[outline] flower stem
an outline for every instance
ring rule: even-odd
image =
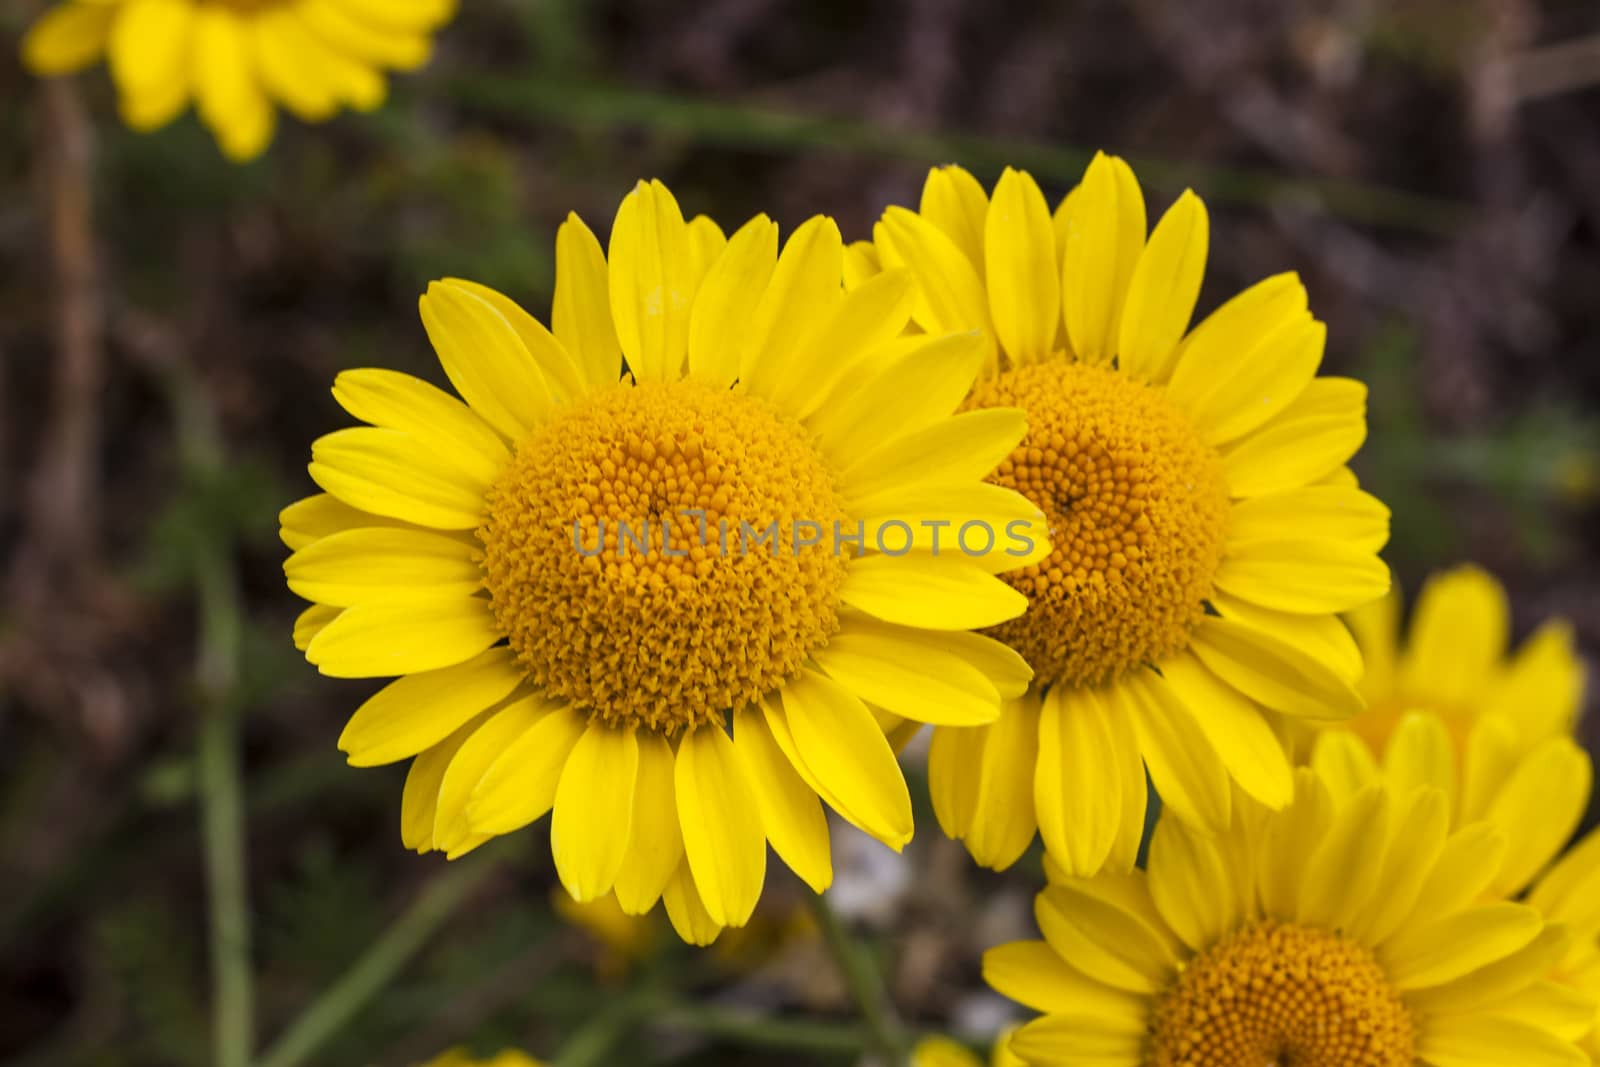
[[[907,1061],[908,1037],[895,1015],[881,976],[873,962],[852,938],[824,893],[811,898],[812,908],[827,947],[851,997],[859,1008],[873,1047],[890,1067],[899,1067]]]
[[[296,1067],[306,1061],[395,978],[402,968],[497,866],[492,854],[458,862],[436,877],[405,913],[398,918],[333,985],[324,991],[285,1031],[257,1062],[257,1067]]]

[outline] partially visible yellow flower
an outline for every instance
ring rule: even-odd
[[[635,963],[650,956],[657,946],[656,928],[652,917],[647,915],[630,915],[621,908],[614,893],[594,900],[579,902],[564,890],[556,889],[551,895],[553,909],[561,917],[589,934],[604,951],[596,968],[604,976],[613,977],[622,975]]]
[[[1559,923],[1571,938],[1564,950],[1553,949],[1546,976],[1600,1004],[1600,834],[1593,834],[1561,860],[1556,859],[1586,812],[1592,783],[1592,759],[1567,736],[1548,737],[1523,749],[1510,725],[1498,717],[1482,717],[1470,725],[1464,749],[1459,752],[1444,719],[1435,712],[1412,711],[1402,716],[1376,759],[1361,740],[1349,731],[1327,731],[1317,738],[1311,761],[1337,802],[1344,802],[1377,783],[1400,793],[1429,788],[1443,795],[1453,827],[1493,827],[1500,845],[1485,852],[1481,863],[1494,869],[1484,886],[1486,896],[1503,899],[1521,897],[1549,922]],[[1591,1027],[1579,1027],[1566,1036],[1577,1038]]]
[[[1351,728],[1376,752],[1381,752],[1406,711],[1421,710],[1438,714],[1460,746],[1480,719],[1492,718],[1505,727],[1519,752],[1546,740],[1570,734],[1582,699],[1585,671],[1575,651],[1571,625],[1561,618],[1545,622],[1513,654],[1509,648],[1509,611],[1505,589],[1494,577],[1476,566],[1466,565],[1430,577],[1418,598],[1406,637],[1400,635],[1401,596],[1397,591],[1346,616],[1364,657],[1367,670],[1359,686],[1368,703],[1365,711],[1333,728]]]
[[[46,12],[28,31],[21,48],[25,64],[41,76],[71,73],[106,57],[117,87],[123,119],[136,130],[149,131],[169,123],[192,102],[227,156],[240,162],[258,156],[272,139],[279,104],[309,123],[326,120],[344,106],[365,111],[379,107],[386,95],[385,70],[413,70],[429,60],[432,33],[455,14],[457,0],[67,0]]]
[[[910,1067],[983,1067],[983,1060],[964,1045],[943,1036],[933,1036],[921,1040],[912,1051]],[[1009,1039],[1015,1028],[1010,1028],[1000,1034],[993,1043],[988,1067],[1023,1067],[1023,1062],[1009,1051]]]
[[[1483,900],[1506,836],[1482,823],[1451,833],[1445,796],[1435,788],[1403,790],[1375,782],[1341,803],[1313,769],[1301,768],[1292,804],[1274,813],[1241,797],[1231,829],[1211,837],[1163,816],[1154,835],[1147,870],[1076,880],[1047,860],[1052,883],[1036,900],[1036,914],[1045,940],[1005,944],[986,953],[983,973],[995,989],[1045,1014],[1015,1035],[1010,1050],[1034,1066],[1091,1063],[1104,1067],[1213,1067],[1289,1063],[1302,1067],[1482,1067],[1577,1067],[1587,1061],[1574,1042],[1594,1015],[1593,999],[1549,980],[1550,963],[1563,951],[1569,934],[1526,904]]]
[[[1199,197],[1185,191],[1150,229],[1144,194],[1126,162],[1101,154],[1053,212],[1032,176],[1007,168],[990,193],[958,166],[929,173],[918,211],[892,206],[847,261],[850,282],[863,285],[881,269],[906,268],[920,283],[912,320],[925,331],[979,330],[986,339],[985,371],[966,401],[970,410],[1015,405],[1028,413],[1028,435],[989,480],[1020,492],[1042,509],[1051,527],[1052,553],[1004,576],[1029,599],[1028,613],[990,631],[1020,652],[1036,672],[1035,681],[992,726],[937,725],[929,753],[930,788],[939,822],[984,866],[1006,868],[1039,836],[1058,861],[1077,874],[1133,867],[1144,825],[1147,775],[1171,812],[1193,824],[1219,829],[1228,825],[1232,782],[1268,806],[1282,806],[1292,794],[1291,767],[1274,732],[1275,715],[1323,720],[1358,712],[1359,653],[1336,615],[1385,594],[1390,576],[1377,554],[1388,537],[1389,510],[1358,487],[1346,464],[1366,438],[1364,384],[1320,374],[1326,335],[1294,273],[1267,277],[1195,324],[1193,317],[1209,250],[1209,216]]]
[[[456,1048],[447,1051],[417,1067],[544,1067],[543,1063],[518,1050],[505,1050],[487,1059],[476,1058],[464,1049]]]

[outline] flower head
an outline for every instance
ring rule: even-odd
[[[226,155],[239,162],[258,156],[272,139],[279,104],[307,122],[325,121],[344,106],[367,111],[379,107],[386,93],[385,70],[414,70],[429,59],[432,34],[455,14],[455,0],[64,0],[36,21],[23,42],[23,59],[36,74],[57,75],[79,70],[106,56],[118,91],[123,119],[136,130],[154,130],[173,120],[192,102]]]
[[[1198,197],[1185,192],[1147,236],[1144,196],[1126,163],[1101,154],[1053,214],[1030,175],[1007,169],[989,195],[960,167],[932,170],[918,212],[890,207],[867,244],[852,246],[848,278],[861,284],[884,268],[907,268],[919,282],[912,320],[924,330],[978,329],[987,338],[984,375],[965,402],[969,412],[1014,405],[1028,413],[1028,435],[989,480],[1021,492],[1042,509],[1051,530],[1052,552],[1005,576],[1029,601],[1028,613],[989,631],[1022,653],[1037,672],[1034,685],[990,727],[936,729],[930,755],[931,788],[941,825],[988,867],[1014,863],[1038,830],[1056,860],[1079,875],[1132,866],[1144,824],[1146,774],[1176,817],[1218,830],[1228,824],[1233,781],[1260,803],[1281,807],[1292,794],[1291,772],[1268,713],[1318,719],[1357,712],[1360,655],[1335,614],[1383,595],[1389,575],[1376,554],[1387,538],[1388,509],[1358,488],[1345,465],[1365,437],[1365,387],[1352,380],[1318,376],[1325,336],[1295,275],[1274,276],[1250,288],[1189,329],[1209,246],[1207,212]]]
[[[1584,1064],[1572,1040],[1595,1010],[1593,1002],[1547,979],[1550,961],[1562,952],[1568,934],[1525,904],[1478,899],[1494,875],[1493,853],[1506,839],[1486,823],[1450,833],[1445,796],[1434,788],[1400,791],[1374,784],[1340,803],[1313,771],[1302,769],[1291,805],[1273,813],[1241,797],[1233,827],[1213,837],[1163,817],[1152,841],[1148,870],[1078,879],[1056,869],[1035,907],[1046,940],[1000,946],[985,955],[985,977],[1000,992],[1046,1014],[1017,1032],[1010,1049],[1029,1064],[1095,1063],[1131,1067],[1235,1067],[1242,1064],[1294,1063],[1300,1067],[1470,1067],[1481,1063]]]
[[[1545,622],[1513,653],[1509,648],[1510,614],[1505,589],[1491,574],[1469,564],[1432,576],[1422,589],[1404,641],[1398,632],[1402,598],[1397,591],[1346,616],[1367,665],[1360,686],[1368,704],[1365,711],[1341,724],[1359,735],[1375,753],[1382,753],[1406,713],[1426,710],[1437,714],[1459,745],[1464,745],[1476,725],[1485,720],[1496,721],[1519,751],[1571,733],[1582,699],[1585,672],[1574,647],[1572,625],[1562,618]]]
[[[1021,613],[1025,599],[994,575],[1030,552],[1037,511],[1017,493],[981,482],[1024,434],[1016,410],[955,413],[983,359],[975,334],[901,338],[911,306],[911,279],[893,271],[847,295],[841,288],[843,245],[831,219],[809,220],[778,250],[776,225],[759,216],[728,237],[704,217],[688,223],[661,183],[641,183],[618,208],[607,254],[575,215],[560,229],[553,333],[503,295],[465,281],[436,282],[421,300],[423,322],[460,400],[409,376],[371,369],[340,374],[334,396],[368,426],[337,431],[315,442],[310,475],[325,490],[282,513],[290,588],[314,603],[295,628],[308,660],[333,677],[401,676],[358,709],[339,741],[356,766],[413,758],[401,813],[406,844],[455,857],[552,812],[552,848],[563,885],[583,902],[614,892],[624,912],[645,913],[661,898],[681,936],[701,944],[748,919],[764,884],[767,844],[818,892],[832,880],[824,804],[897,850],[913,833],[909,794],[886,732],[907,721],[979,725],[1026,688],[1031,671],[1012,650],[975,632]],[[975,535],[959,550],[929,541],[950,524],[1001,532],[983,552]]]

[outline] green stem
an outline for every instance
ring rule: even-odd
[[[254,1046],[254,1016],[245,819],[239,732],[240,709],[237,694],[243,621],[238,585],[228,545],[213,540],[197,548],[194,562],[200,634],[196,673],[201,702],[197,758],[202,841],[207,878],[212,984],[213,1037],[217,1067],[249,1067]],[[219,437],[210,408],[197,385],[186,379],[173,383],[179,446],[191,471],[214,471],[220,462]]]
[[[823,893],[811,898],[813,910],[825,943],[850,995],[860,1010],[872,1044],[891,1067],[898,1067],[906,1061],[908,1046],[907,1036],[895,1015],[882,979],[873,962],[852,938]]]
[[[492,854],[456,863],[436,878],[411,905],[334,984],[322,993],[258,1060],[257,1067],[294,1067],[305,1062],[395,978],[404,966],[497,866]]]

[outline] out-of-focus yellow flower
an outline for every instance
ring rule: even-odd
[[[651,955],[657,944],[655,925],[650,915],[630,915],[622,909],[614,894],[581,903],[558,887],[551,894],[553,908],[558,915],[587,932],[604,950],[596,969],[604,976],[615,977],[625,973],[635,963]]]
[[[983,1067],[982,1059],[964,1045],[943,1036],[933,1036],[921,1040],[913,1050],[911,1058],[911,1067]],[[997,1037],[991,1051],[988,1067],[1023,1067],[1023,1062],[1009,1051],[1009,1038],[1016,1028],[1009,1028]]]
[[[465,1050],[457,1048],[449,1050],[417,1067],[544,1067],[543,1063],[518,1050],[505,1050],[487,1059],[476,1058]]]
[[[428,61],[433,32],[455,14],[456,0],[68,0],[47,11],[28,32],[21,47],[24,60],[34,72],[45,75],[68,74],[106,57],[118,90],[123,118],[135,130],[154,130],[173,120],[192,102],[228,157],[241,161],[256,157],[271,141],[279,104],[307,122],[325,121],[343,107],[370,111],[381,104],[386,94],[385,71],[415,69]]]
[[[1422,589],[1404,640],[1398,631],[1402,600],[1398,592],[1346,615],[1367,667],[1360,687],[1368,709],[1331,729],[1352,729],[1375,754],[1381,754],[1407,711],[1429,711],[1438,715],[1458,745],[1464,747],[1476,724],[1486,718],[1499,724],[1518,753],[1571,732],[1582,697],[1584,670],[1574,648],[1572,627],[1562,618],[1545,622],[1512,654],[1509,649],[1509,610],[1504,586],[1484,570],[1468,564],[1433,576]]]

